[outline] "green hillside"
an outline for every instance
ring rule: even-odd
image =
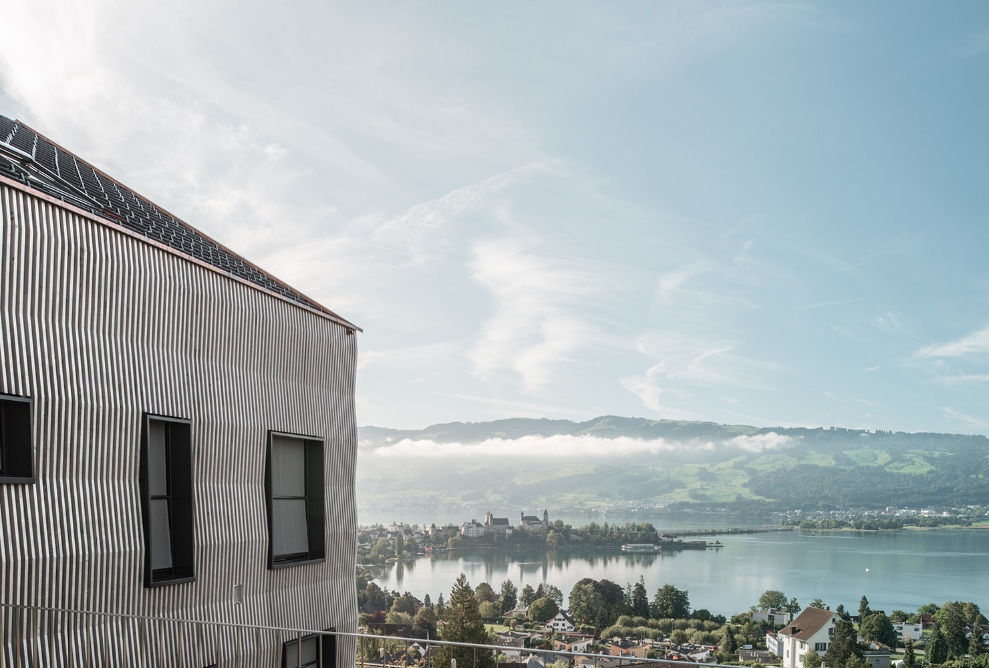
[[[574,508],[659,508],[676,502],[720,506],[757,505],[768,510],[989,505],[989,442],[985,437],[926,433],[896,433],[838,429],[772,428],[606,416],[583,422],[520,418],[481,423],[453,423],[433,425],[421,430],[393,430],[375,427],[361,428],[357,496],[362,506],[421,508],[451,507],[483,501],[503,506]]]

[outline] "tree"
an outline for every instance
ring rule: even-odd
[[[631,599],[632,611],[632,615],[642,617],[648,617],[650,612],[649,607],[648,594],[645,586],[643,577],[641,575],[639,581],[633,586]]]
[[[986,618],[981,613],[979,606],[973,602],[966,602],[962,604],[962,610],[965,620],[970,624],[984,624]]]
[[[866,640],[879,642],[894,649],[897,645],[897,635],[892,623],[888,617],[880,611],[869,615],[861,621],[859,628],[859,632]]]
[[[424,606],[417,612],[413,621],[413,628],[419,630],[426,630],[430,638],[437,638],[437,629],[436,625],[437,617],[434,611],[430,608]]]
[[[812,649],[804,654],[801,660],[803,668],[819,668],[823,662],[824,658],[819,653]]]
[[[537,622],[545,622],[553,618],[559,612],[559,608],[553,600],[547,597],[542,597],[533,602],[528,611],[528,619]]]
[[[372,581],[365,586],[364,596],[366,603],[376,610],[384,610],[387,604],[387,599],[385,594],[377,584]]]
[[[518,603],[518,589],[511,580],[506,580],[501,584],[499,598],[501,611],[504,613],[515,608]]]
[[[797,599],[794,597],[784,606],[784,610],[792,615],[797,615],[802,609]]]
[[[479,604],[479,612],[482,618],[486,621],[495,621],[501,616],[501,612],[496,602],[492,601],[485,601]]]
[[[860,620],[862,620],[871,613],[871,611],[867,597],[863,595],[860,600],[859,608],[858,609]]]
[[[932,665],[936,665],[943,664],[948,658],[948,645],[943,633],[939,624],[935,624],[931,632],[926,651],[927,662]]]
[[[816,598],[810,603],[810,607],[821,609],[825,609],[825,605],[821,598]]]
[[[520,593],[519,602],[523,607],[529,607],[536,599],[535,591],[530,585],[525,584]]]
[[[416,613],[416,599],[408,592],[406,592],[400,596],[396,596],[393,601],[390,611],[403,612],[409,615],[410,617]]]
[[[835,625],[835,629],[824,658],[825,662],[829,668],[850,668],[853,659],[861,658],[862,652],[857,643],[857,634],[851,622],[839,618]]]
[[[903,658],[903,668],[918,668],[912,640],[908,639],[905,642]]]
[[[758,610],[767,610],[772,609],[783,610],[787,604],[787,598],[783,592],[778,590],[766,590],[760,597],[758,601]]]
[[[972,631],[969,637],[968,655],[974,657],[987,653],[982,638],[983,632],[979,626],[975,626]]]
[[[558,607],[562,606],[564,598],[561,590],[554,585],[546,585],[544,589],[544,595],[554,601]]]
[[[601,594],[594,586],[593,581],[587,582],[583,580],[574,585],[569,596],[569,614],[578,623],[595,627],[600,629],[607,625],[603,623],[605,611],[605,603]]]
[[[465,575],[461,574],[454,585],[444,615],[444,625],[442,631],[442,639],[447,641],[480,644],[489,644],[489,638],[479,611],[477,601]],[[460,666],[477,666],[477,668],[495,668],[494,656],[492,650],[476,648],[442,645],[438,653],[439,666],[450,666],[450,658],[455,658]]]
[[[402,531],[397,531],[395,538],[395,555],[398,559],[402,559],[404,555],[404,536]]]
[[[935,615],[935,622],[944,636],[948,650],[948,658],[960,659],[964,657],[968,649],[967,628],[963,604],[956,602],[949,602],[944,604]]]
[[[437,601],[436,608],[435,613],[436,611],[437,618],[441,618],[445,616],[445,607],[444,598],[442,593],[440,593]]]
[[[681,629],[677,629],[672,631],[670,635],[670,642],[674,645],[681,645],[685,643],[688,639],[688,635],[686,631]]]
[[[409,625],[413,625],[413,619],[411,615],[405,612],[395,610],[394,605],[387,615],[385,621],[390,624]]]
[[[480,603],[487,602],[494,602],[498,598],[492,587],[486,582],[482,582],[476,587],[474,592],[476,600]]]
[[[735,659],[738,648],[738,644],[730,625],[725,625],[722,638],[718,650],[718,659],[720,663],[727,663]]]
[[[656,591],[651,611],[653,617],[658,618],[684,619],[688,617],[690,611],[688,591],[677,589],[673,584],[666,584]]]

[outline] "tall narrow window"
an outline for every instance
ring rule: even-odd
[[[271,432],[269,439],[266,485],[268,493],[269,547],[269,568],[325,560],[325,528],[323,457],[323,443],[319,440]]]
[[[25,397],[6,395],[0,395],[0,483],[29,483],[35,481],[33,459],[31,416],[31,400]]]
[[[192,483],[191,430],[189,421],[149,415],[144,418],[142,433],[141,469],[142,515],[144,530],[145,558],[145,587],[194,581],[194,541]]]

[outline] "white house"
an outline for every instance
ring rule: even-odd
[[[771,609],[754,611],[749,614],[754,621],[762,621],[777,626],[789,624],[793,620],[793,615],[786,611],[770,608]]]
[[[561,610],[557,614],[557,615],[548,621],[545,626],[546,630],[550,632],[563,632],[567,633],[572,632],[576,629],[576,625],[566,612]]]
[[[900,623],[894,622],[892,625],[897,635],[898,640],[902,643],[907,640],[911,640],[915,641],[921,639],[923,626],[920,622],[914,623],[908,623],[904,622]]]
[[[765,639],[767,650],[777,656],[782,658],[783,652],[783,645],[778,634],[772,631],[768,631]]]
[[[485,533],[485,526],[473,519],[468,522],[465,522],[461,525],[460,530],[461,535],[467,538],[475,538],[483,536]]]
[[[795,619],[778,633],[779,643],[782,649],[783,668],[797,668],[802,665],[802,658],[808,651],[813,650],[822,655],[826,652],[834,631],[837,614],[829,610],[812,607],[807,607]]]

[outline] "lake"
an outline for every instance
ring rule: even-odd
[[[510,578],[520,590],[525,585],[554,584],[567,596],[573,585],[582,578],[608,579],[619,584],[634,583],[642,576],[650,596],[666,582],[688,591],[691,607],[729,616],[749,609],[766,589],[780,590],[805,606],[817,597],[833,608],[840,604],[856,612],[862,594],[868,597],[872,609],[915,611],[921,604],[953,600],[972,601],[989,610],[989,529],[939,529],[886,532],[812,532],[794,531],[704,537],[710,542],[721,540],[721,549],[685,550],[670,553],[625,555],[616,550],[579,550],[455,553],[420,558],[414,562],[386,567],[376,580],[381,587],[409,592],[420,598],[428,593],[434,602],[441,592],[448,599],[453,582],[464,572],[473,587],[486,580],[497,592],[502,581]],[[653,522],[660,529],[707,525],[686,521],[679,527]],[[719,526],[747,526],[738,522],[725,523]]]

